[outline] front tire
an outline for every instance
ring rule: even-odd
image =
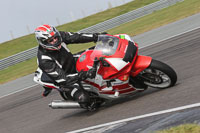
[[[156,88],[163,89],[173,86],[174,86],[177,80],[177,75],[175,71],[169,66],[166,64],[159,61],[155,60],[152,59],[152,61],[149,67],[142,72],[141,75],[144,80],[144,84],[148,85],[148,86]]]

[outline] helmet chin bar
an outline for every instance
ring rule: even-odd
[[[61,46],[61,44],[57,47],[47,47],[42,45],[42,47],[48,50],[60,50]]]

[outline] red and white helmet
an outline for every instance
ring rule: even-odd
[[[55,27],[48,25],[45,24],[45,25],[40,26],[35,29],[35,35],[37,40],[39,44],[40,45],[44,48],[50,50],[58,50],[62,47],[61,46],[62,39],[60,34]],[[53,44],[49,42],[54,41],[52,42],[54,43]],[[55,41],[52,40],[56,39],[56,41]]]

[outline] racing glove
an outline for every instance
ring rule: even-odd
[[[88,70],[87,73],[87,77],[91,79],[95,78],[96,74],[96,71],[98,71],[94,68],[92,68]]]
[[[78,74],[80,82],[81,81],[86,80],[88,78],[92,79],[95,78],[96,74],[96,69],[95,68],[91,68],[93,69],[89,69],[88,71],[80,71]]]
[[[97,42],[98,38],[99,35],[103,35],[108,34],[107,32],[104,32],[100,33],[94,33],[93,35],[95,44]]]
[[[62,88],[65,88],[70,86],[80,81],[86,80],[88,78],[94,78],[96,75],[96,71],[93,69],[88,70],[90,71],[81,71],[76,74],[72,75],[74,76],[69,76],[69,74],[66,78],[66,81],[61,82],[60,85]]]
[[[79,81],[82,81],[86,79],[87,77],[87,71],[80,71],[78,74]]]

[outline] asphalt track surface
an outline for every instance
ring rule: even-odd
[[[54,110],[48,107],[48,105],[52,100],[61,99],[58,93],[55,91],[46,98],[41,97],[42,90],[40,86],[36,86],[31,88],[0,99],[0,133],[45,133],[43,132],[51,133],[61,133],[97,125],[104,123],[141,115],[177,107],[200,102],[200,66],[200,29],[196,29],[196,30],[189,32],[144,48],[140,50],[140,54],[152,56],[155,59],[165,62],[176,70],[178,77],[178,81],[175,86],[164,90],[159,90],[151,88],[150,89],[131,98],[118,100],[109,104],[95,112],[90,112],[80,109],[74,109],[66,110],[64,109]]]

